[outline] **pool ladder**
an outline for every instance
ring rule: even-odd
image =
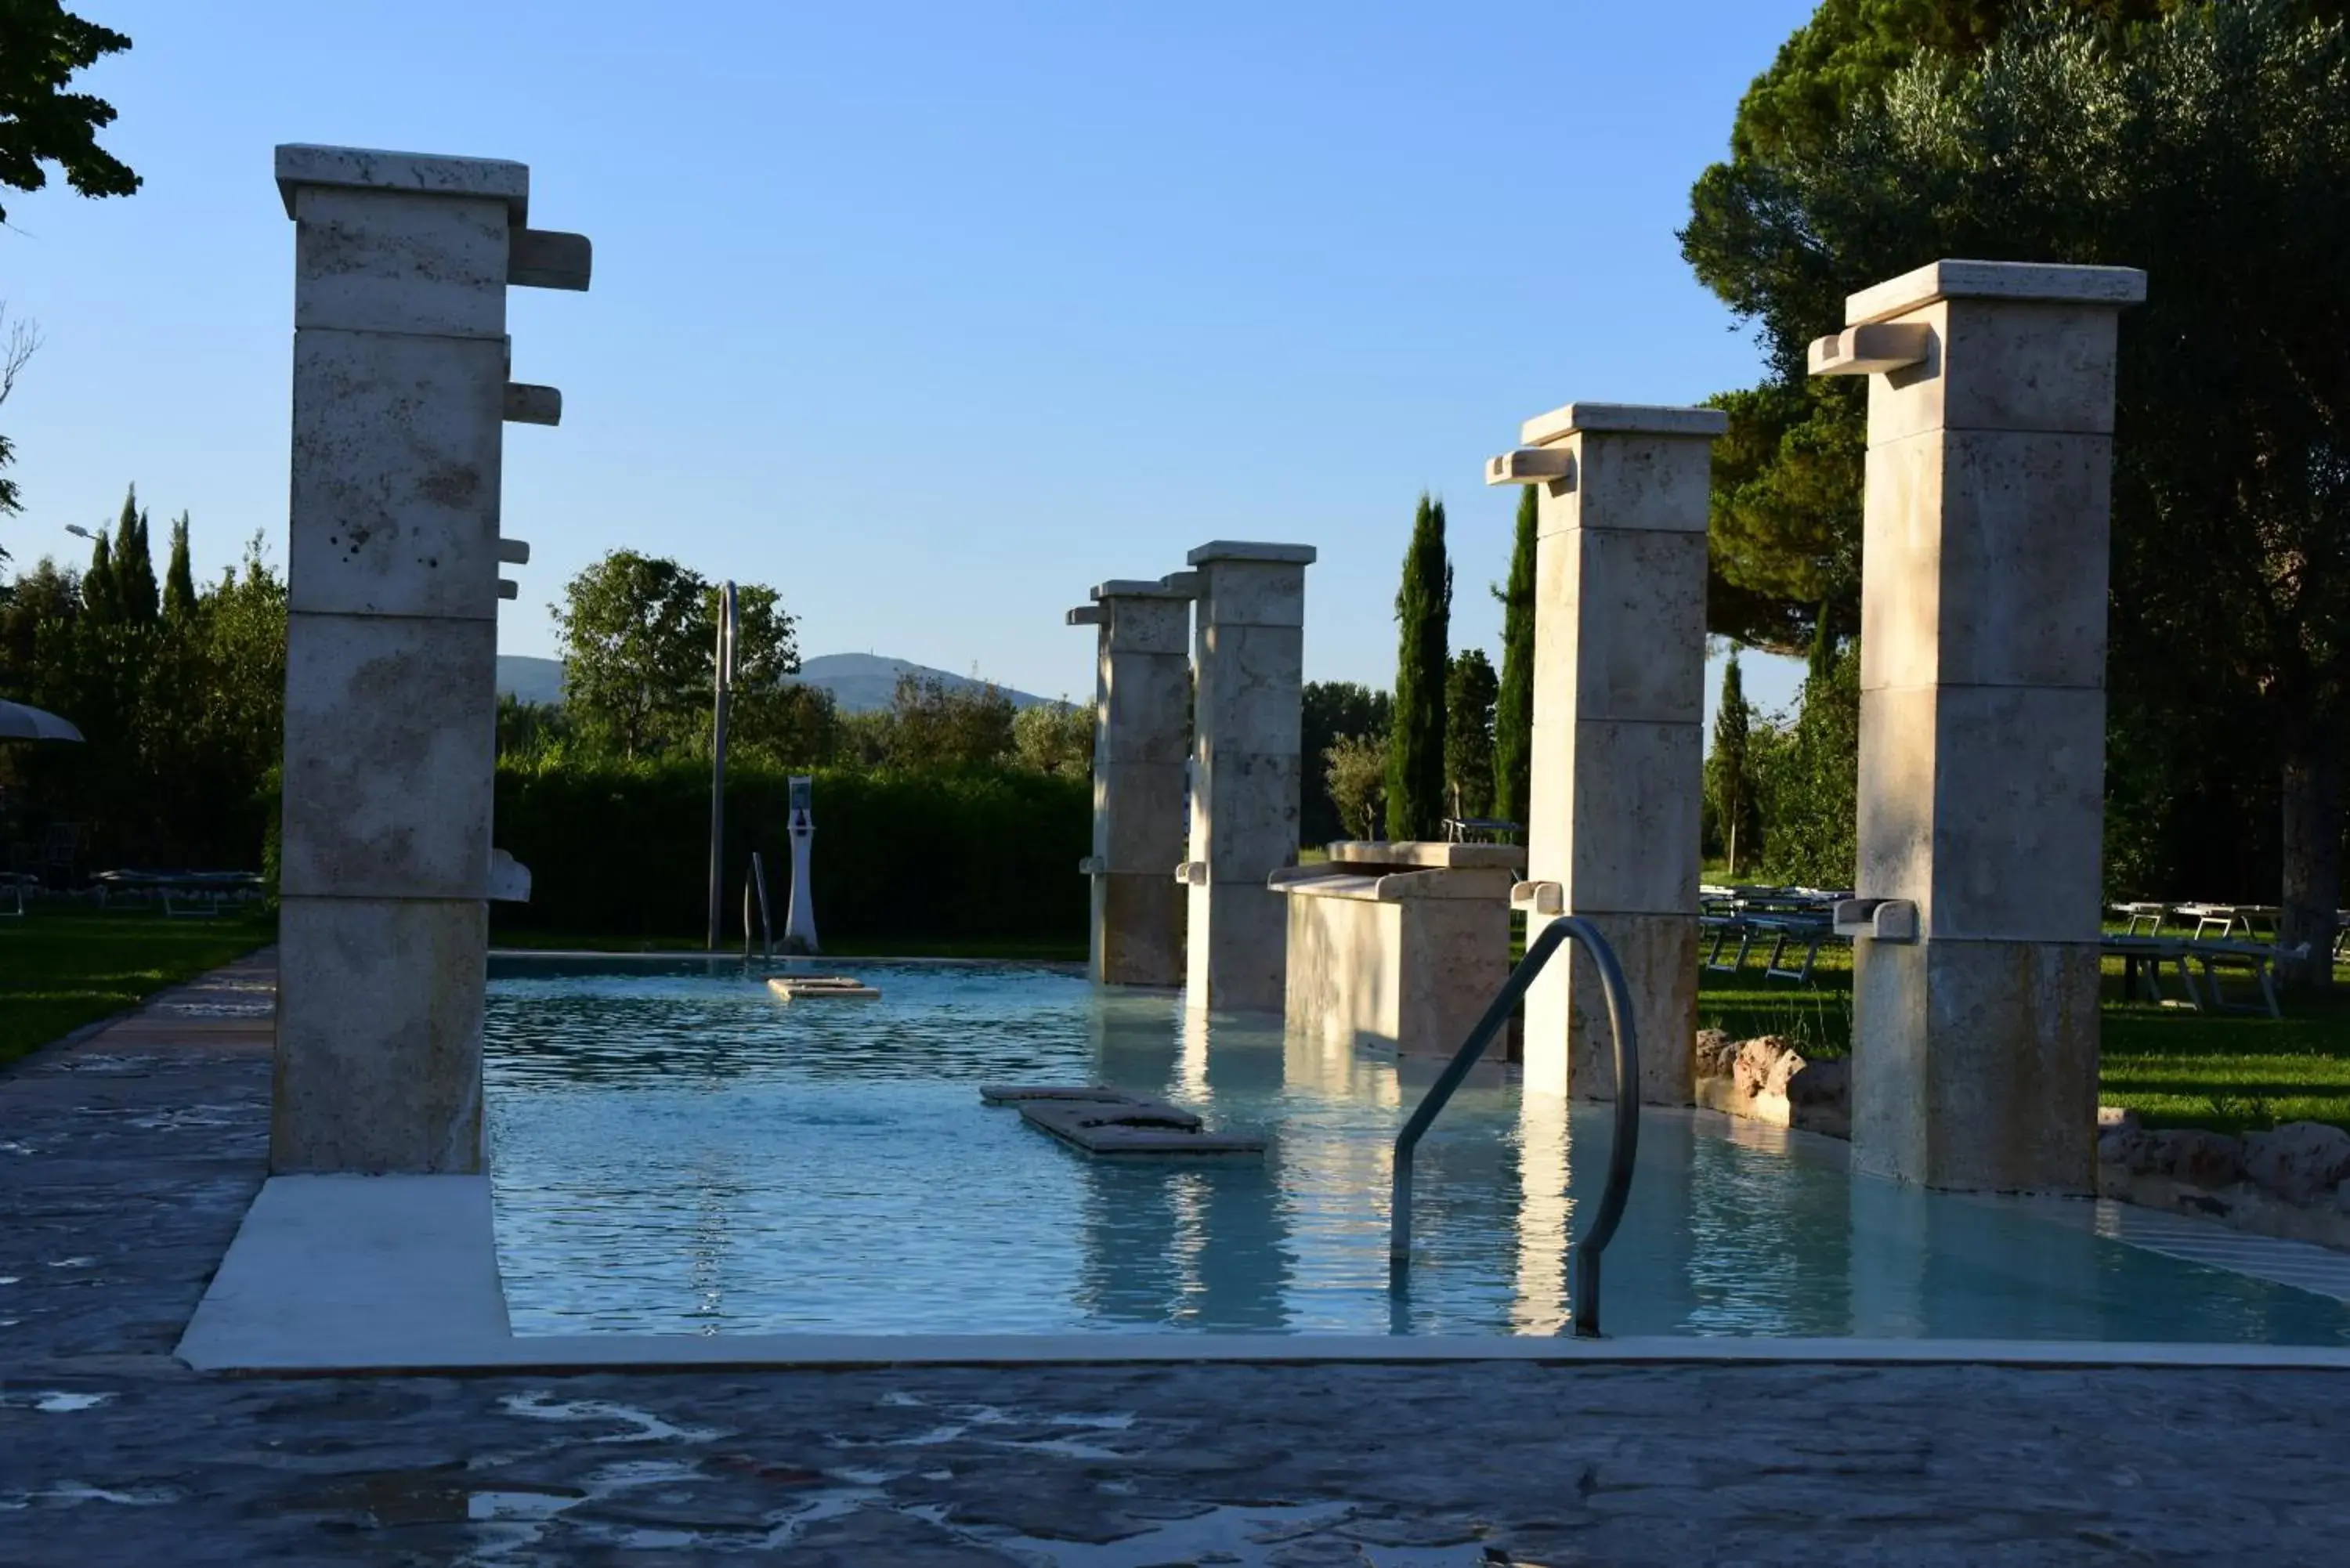
[[[1572,1332],[1577,1337],[1599,1337],[1601,1256],[1620,1221],[1637,1158],[1639,1109],[1638,1051],[1628,992],[1613,949],[1592,925],[1577,916],[1553,916],[1399,1134],[1394,1148],[1391,1209],[1390,1291],[1399,1295],[1408,1290],[1410,1261],[1413,1156],[1418,1143],[1508,1020],[1548,961],[1571,940],[1584,943],[1601,977],[1613,1042],[1616,1092],[1615,1128],[1606,1183],[1596,1217],[1572,1252]]]

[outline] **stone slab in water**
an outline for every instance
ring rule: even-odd
[[[1199,1116],[1159,1101],[1099,1086],[1019,1088],[986,1085],[981,1092],[987,1103],[1016,1106],[1025,1121],[1094,1156],[1262,1157],[1265,1145],[1263,1139],[1206,1130]]]
[[[785,1001],[820,997],[838,997],[857,999],[879,999],[880,992],[851,977],[840,976],[815,977],[778,977],[767,980],[768,989],[778,998]]]
[[[1137,1105],[1160,1105],[1125,1091],[1104,1085],[1035,1085],[1030,1086],[991,1085],[981,1086],[980,1093],[983,1101],[990,1105],[1014,1106],[1032,1101],[1062,1101]]]

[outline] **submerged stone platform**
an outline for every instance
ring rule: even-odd
[[[1267,1145],[1263,1138],[1212,1132],[1195,1115],[1160,1101],[1107,1087],[985,1085],[980,1090],[984,1104],[1018,1107],[1024,1120],[1094,1156],[1261,1158]]]

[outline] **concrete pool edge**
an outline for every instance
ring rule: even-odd
[[[1451,1363],[1783,1365],[1819,1364],[2350,1370],[2350,1347],[2168,1343],[1659,1336],[1593,1340],[1545,1336],[1133,1334],[990,1334],[514,1335],[498,1274],[487,1177],[272,1177],[255,1199],[174,1354],[199,1373],[257,1375],[566,1373],[1006,1365]]]

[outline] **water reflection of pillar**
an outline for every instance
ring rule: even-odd
[[[1077,1303],[1087,1314],[1107,1322],[1235,1331],[1278,1330],[1287,1325],[1288,1232],[1283,1211],[1283,1158],[1278,1138],[1262,1164],[1087,1161],[1084,1168],[1083,1250]],[[1283,1069],[1278,1033],[1222,1022],[1211,1044],[1206,1013],[1194,1009],[1179,1013],[1165,997],[1097,995],[1093,1020],[1097,1077],[1127,1089],[1161,1094],[1206,1115],[1225,1098],[1242,1102],[1214,1118],[1237,1130],[1279,1131],[1244,1108],[1269,1105],[1279,1096]]]
[[[1211,1036],[1209,1015],[1205,1009],[1187,1006],[1181,1013],[1180,1031],[1181,1044],[1174,1087],[1177,1096],[1193,1108],[1203,1110],[1211,1096],[1208,1070]]]
[[[1296,1298],[1299,1331],[1338,1328],[1356,1333],[1364,1326],[1328,1298],[1352,1298],[1384,1290],[1385,1194],[1391,1189],[1393,1126],[1399,1126],[1405,1099],[1393,1055],[1362,1053],[1350,1044],[1300,1032],[1284,1034],[1282,1069],[1291,1108],[1284,1125],[1282,1178],[1290,1241],[1303,1284]],[[1378,1111],[1394,1117],[1391,1124],[1378,1120]],[[1367,1223],[1364,1210],[1376,1202]]]
[[[1214,1025],[1211,1039],[1201,1035],[1196,1057],[1191,1048],[1195,1026],[1186,1018],[1186,1069],[1197,1060],[1204,1096],[1194,1104],[1220,1106],[1216,1126],[1272,1135],[1263,1161],[1205,1165],[1178,1191],[1179,1199],[1197,1198],[1200,1235],[1197,1285],[1191,1301],[1197,1326],[1220,1331],[1272,1331],[1290,1326],[1291,1241],[1287,1189],[1293,1164],[1283,1144],[1288,1128],[1275,1124],[1272,1110],[1284,1090],[1284,1048],[1278,1021],[1244,1024],[1227,1017]]]
[[[1292,1096],[1302,1095],[1322,1099],[1351,1101],[1388,1109],[1399,1108],[1403,1101],[1394,1056],[1382,1054],[1367,1054],[1347,1043],[1328,1041],[1301,1033],[1284,1034],[1283,1078]],[[1381,1159],[1381,1180],[1385,1180],[1387,1162]]]
[[[1692,1119],[1690,1230],[1691,1250],[1688,1329],[1696,1333],[1764,1335],[1834,1336],[1846,1333],[1850,1240],[1844,1223],[1847,1185],[1840,1168],[1798,1150],[1788,1129],[1749,1120],[1709,1116]]]
[[[1605,1255],[1602,1324],[1609,1335],[1684,1332],[1698,1308],[1692,1287],[1699,1262],[1693,1174],[1697,1165],[1699,1138],[1690,1115],[1660,1108],[1642,1114],[1635,1177],[1622,1222]],[[1583,1106],[1570,1189],[1575,1212],[1586,1220],[1596,1210],[1606,1182],[1612,1136],[1612,1109]]]
[[[1567,1265],[1569,1234],[1575,1206],[1569,1192],[1572,1141],[1567,1100],[1547,1095],[1525,1095],[1521,1097],[1519,1152],[1520,1199],[1516,1226],[1517,1253],[1514,1301],[1509,1315],[1512,1331],[1528,1334],[1556,1334],[1566,1322],[1568,1310]]]
[[[1102,991],[1093,996],[1090,1018],[1094,1060],[1093,1081],[1136,1092],[1162,1096],[1185,1094],[1186,1061],[1189,1052],[1188,1033],[1179,1028],[1180,1012],[1170,995]]]
[[[1076,1303],[1087,1317],[1105,1323],[1163,1327],[1175,1319],[1197,1285],[1193,1277],[1200,1241],[1196,1214],[1189,1214],[1180,1175],[1161,1166],[1129,1166],[1115,1160],[1084,1160],[1081,1179],[1081,1257]],[[1175,1011],[1168,998],[1097,991],[1092,1000],[1093,1080],[1131,1091],[1191,1099],[1182,1087],[1183,1047],[1174,1023]]]
[[[733,1173],[746,1168],[735,1157],[735,1151],[712,1146],[697,1159],[693,1183],[693,1218],[687,1241],[686,1272],[692,1304],[688,1313],[691,1326],[701,1332],[721,1332],[730,1326],[727,1319],[726,1285],[734,1229],[733,1217],[741,1211],[742,1189]]]
[[[2069,1227],[2035,1219],[2001,1199],[1934,1192],[1877,1178],[1852,1179],[1852,1334],[1867,1337],[2092,1339],[2132,1336],[2109,1304],[2105,1257]]]
[[[1850,1322],[1846,1332],[1856,1336],[1907,1338],[1923,1335],[1926,1327],[1923,1305],[1928,1262],[1927,1194],[1921,1189],[1886,1180],[1856,1176],[1850,1179]]]

